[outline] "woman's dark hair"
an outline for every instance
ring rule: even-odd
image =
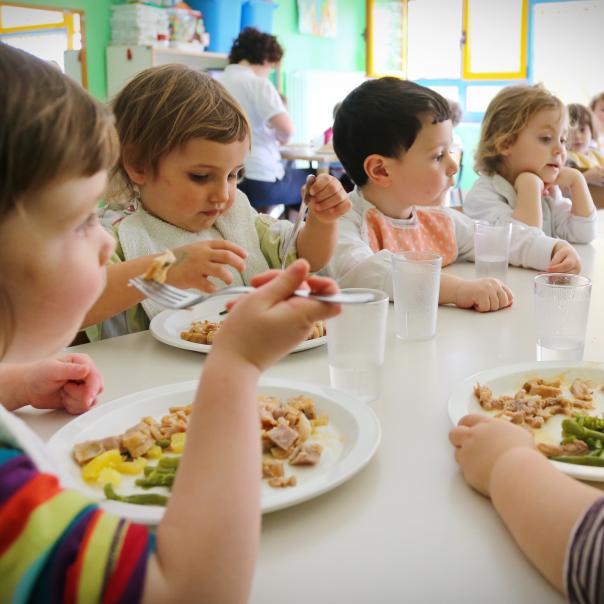
[[[277,63],[282,59],[284,52],[276,37],[251,27],[246,27],[234,41],[229,56],[229,63],[234,64],[239,62],[245,60],[254,65],[261,65],[266,61],[273,63]]]

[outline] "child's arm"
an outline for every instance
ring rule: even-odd
[[[212,292],[217,288],[208,280],[209,276],[217,277],[227,284],[231,283],[232,277],[226,265],[231,266],[242,273],[245,269],[244,260],[247,256],[247,252],[239,246],[229,241],[221,240],[199,241],[173,250],[178,259],[182,257],[169,271],[167,280],[168,284],[183,288],[196,288],[206,292]],[[128,285],[128,279],[144,274],[156,254],[133,259],[107,266],[107,283],[103,292],[84,319],[83,328],[99,323],[112,317],[139,303],[144,297],[139,291]]]
[[[309,210],[306,222],[299,234],[297,240],[297,257],[306,259],[310,264],[312,271],[317,271],[323,268],[330,260],[336,247],[338,235],[337,228],[337,220],[351,208],[351,203],[347,194],[338,180],[327,174],[320,174],[310,188]]]
[[[447,273],[442,273],[440,282],[439,299],[439,304],[453,304],[458,307],[472,309],[482,312],[496,311],[510,306],[513,301],[513,294],[507,286],[496,279],[483,278],[483,279],[466,280]]]
[[[2,404],[10,411],[29,405],[39,409],[58,409],[63,408],[70,413],[78,414],[87,410],[97,402],[97,397],[103,390],[103,380],[91,359],[86,354],[69,354],[61,357],[37,362],[18,364],[4,363],[0,365],[0,392],[2,392]]]
[[[595,210],[595,207],[584,176],[579,170],[568,167],[563,167],[560,172],[554,184],[569,190],[572,206],[571,212],[574,216],[585,217],[590,217]]]
[[[306,278],[313,291],[332,293],[338,290],[332,280],[308,277],[308,263],[298,260],[284,272],[258,278],[253,281],[256,286],[276,274],[280,275],[253,294],[242,298],[237,302],[219,333],[204,368],[188,430],[187,444],[165,516],[157,531],[157,552],[147,571],[144,602],[245,602],[249,593],[259,536],[260,520],[260,435],[256,391],[256,383],[260,373],[289,351],[309,333],[314,321],[335,316],[340,310],[338,306],[290,297]]]
[[[480,493],[490,497],[495,508],[525,554],[548,580],[560,591],[564,592],[564,561],[573,527],[593,503],[602,496],[602,492],[572,479],[557,471],[548,460],[534,448],[533,438],[526,430],[504,421],[480,415],[472,415],[463,418],[457,427],[450,432],[450,441],[455,447],[455,457],[467,482]]]
[[[541,201],[544,184],[542,180],[535,174],[530,172],[522,172],[516,179],[514,184],[517,194],[517,205],[511,217],[530,226],[534,226],[539,228],[543,228],[542,202]]]
[[[554,236],[576,243],[589,243],[597,237],[597,216],[588,186],[582,173],[578,170],[566,167],[562,169],[558,179],[551,188],[549,201],[552,215],[552,231]],[[562,196],[559,187],[563,187],[565,194],[569,199]]]

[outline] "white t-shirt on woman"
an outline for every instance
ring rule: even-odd
[[[274,182],[284,177],[284,170],[274,129],[269,126],[268,121],[278,114],[287,112],[278,92],[272,83],[265,77],[258,76],[249,67],[237,64],[231,64],[225,70],[219,81],[242,106],[249,120],[252,130],[252,138],[251,151],[245,162],[245,177],[254,180],[269,182]]]

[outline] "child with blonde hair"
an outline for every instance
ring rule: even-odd
[[[89,339],[95,339],[146,329],[161,307],[127,285],[128,279],[142,273],[154,255],[171,248],[180,260],[169,273],[168,283],[181,288],[194,288],[209,292],[227,285],[249,284],[253,276],[299,257],[308,261],[313,272],[324,268],[331,256],[337,239],[337,219],[351,207],[346,194],[336,178],[321,174],[310,187],[309,214],[292,250],[286,250],[284,245],[293,223],[257,213],[237,186],[250,146],[250,127],[241,107],[215,79],[182,65],[167,65],[142,71],[129,82],[112,102],[121,148],[119,163],[112,179],[112,198],[125,201],[131,208],[117,217],[112,212],[112,231],[118,244],[108,271],[108,284],[99,300],[85,319]]]
[[[597,218],[594,205],[585,178],[578,170],[565,166],[566,156],[565,146],[568,124],[566,108],[559,99],[540,86],[519,85],[504,88],[491,101],[484,116],[476,159],[476,169],[481,175],[464,199],[464,212],[472,218],[500,224],[512,221],[541,229],[546,235],[577,243],[590,243],[597,235]],[[560,188],[569,192],[570,199],[563,197]]]
[[[580,104],[570,104],[567,106],[570,125],[567,145],[568,151],[568,164],[581,171],[587,183],[591,185],[604,186],[604,156],[592,146],[593,141],[598,139],[598,132],[594,117],[588,108]]]
[[[260,435],[256,395],[258,375],[306,337],[314,321],[337,315],[339,307],[290,296],[308,277],[308,263],[298,259],[280,276],[264,275],[251,280],[261,288],[236,304],[216,339],[205,366],[188,427],[188,439],[165,514],[155,533],[105,512],[91,499],[66,488],[69,479],[57,476],[51,453],[34,433],[13,414],[0,406],[0,601],[5,602],[220,602],[246,602],[249,594],[260,530]],[[3,363],[30,363],[56,354],[72,340],[87,310],[104,287],[107,262],[115,242],[98,223],[97,205],[106,185],[107,174],[117,157],[117,139],[109,112],[55,68],[24,52],[0,43],[0,178],[0,355]],[[331,281],[316,277],[307,280],[312,290],[330,294],[338,290]],[[6,402],[14,393],[3,389],[0,396]],[[228,452],[220,444],[228,433]]]
[[[350,196],[354,208],[340,220],[338,245],[329,269],[342,287],[371,287],[381,289],[393,296],[391,272],[392,255],[401,251],[431,251],[441,254],[444,266],[460,260],[474,260],[474,222],[462,213],[439,205],[451,186],[458,167],[451,156],[452,128],[449,104],[440,94],[408,81],[387,77],[365,82],[346,97],[336,115],[334,126],[334,149],[345,169],[357,186]],[[518,266],[567,272],[579,271],[580,266],[578,255],[568,243],[545,236],[540,230],[523,228],[513,228],[509,262]],[[441,277],[439,303],[491,312],[512,304],[512,292],[496,279],[465,280],[444,272]]]

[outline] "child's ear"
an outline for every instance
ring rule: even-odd
[[[147,170],[139,166],[132,160],[132,156],[128,151],[128,149],[124,149],[122,155],[122,162],[123,168],[131,181],[135,184],[141,186],[145,184],[147,179]]]
[[[512,145],[512,141],[506,140],[496,145],[497,152],[502,156],[506,157],[509,156]]]
[[[391,181],[389,172],[384,157],[377,154],[373,154],[366,157],[363,163],[363,167],[371,183],[381,187],[388,187]]]

